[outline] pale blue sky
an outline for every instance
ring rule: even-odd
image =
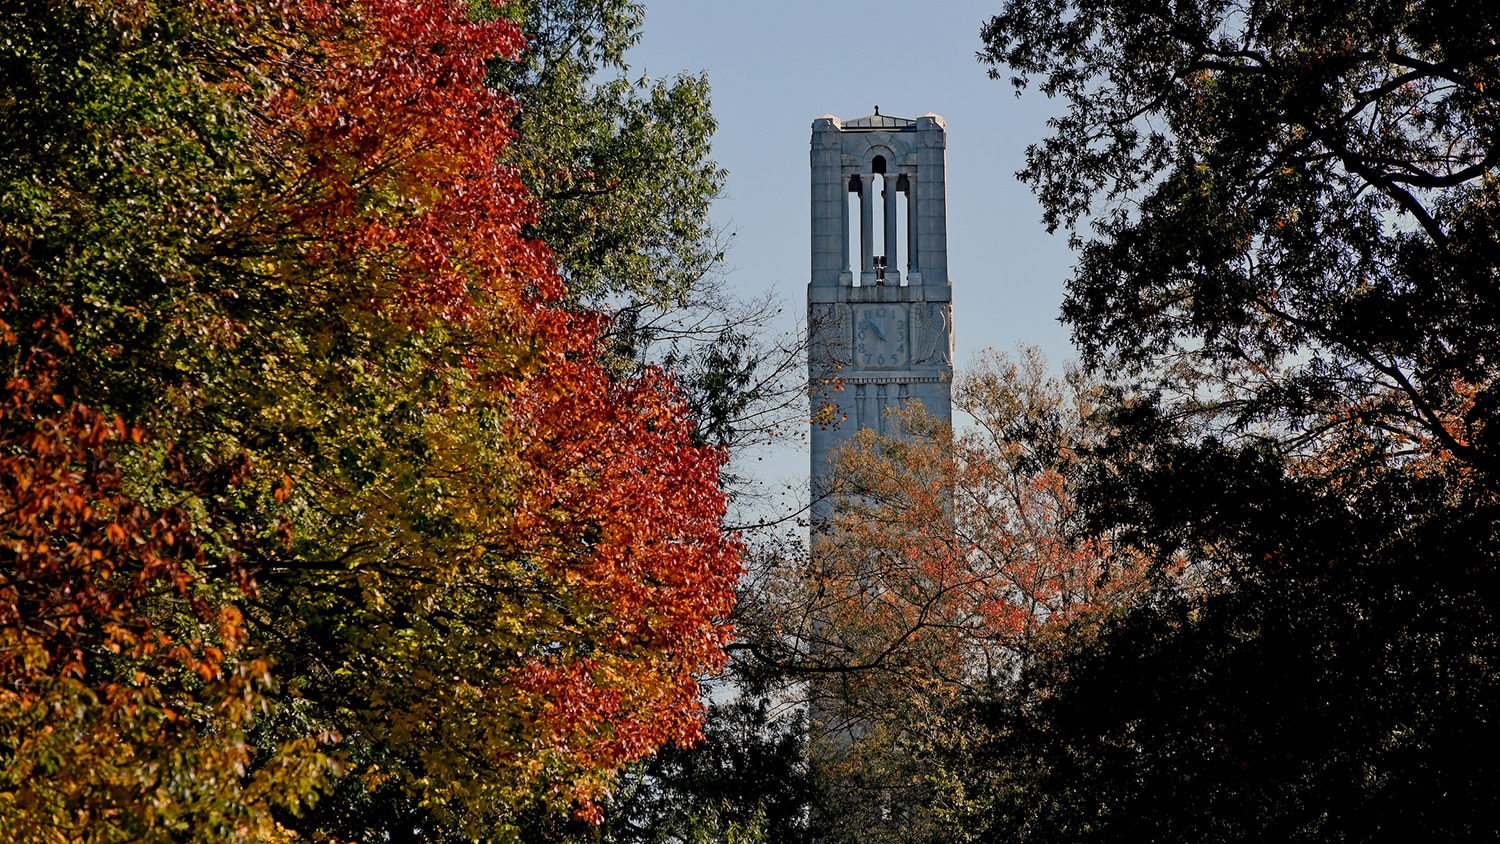
[[[950,274],[953,281],[957,362],[961,367],[976,349],[993,346],[1010,351],[1018,341],[1041,345],[1055,368],[1075,354],[1057,317],[1064,282],[1072,261],[1063,234],[1048,236],[1039,223],[1040,210],[1028,189],[1014,179],[1027,143],[1042,138],[1051,103],[1035,93],[1017,100],[1007,82],[991,80],[975,59],[982,22],[1000,6],[995,0],[943,0],[920,2],[829,0],[741,2],[714,0],[648,0],[643,42],[630,55],[632,71],[662,78],[682,71],[709,73],[718,128],[714,156],[729,172],[725,194],[715,207],[715,221],[738,233],[728,256],[733,285],[748,292],[774,284],[795,309],[804,307],[808,268],[809,186],[808,149],[811,121],[828,112],[845,119],[868,115],[878,103],[883,113],[910,118],[932,111],[946,118],[949,137],[948,173]]]
[[[940,0],[925,2],[831,0],[732,2],[721,0],[648,0],[643,42],[629,55],[633,73],[662,77],[706,70],[713,90],[713,109],[719,123],[713,155],[729,172],[725,193],[713,209],[716,223],[737,233],[727,256],[731,285],[748,297],[774,285],[793,313],[803,314],[809,270],[809,142],[812,121],[827,112],[846,120],[870,114],[877,103],[885,114],[912,118],[931,111],[944,117],[948,131],[949,268],[953,284],[956,364],[962,368],[977,350],[992,346],[1009,352],[1020,342],[1041,346],[1056,372],[1074,354],[1066,329],[1056,321],[1072,258],[1063,233],[1049,236],[1039,223],[1040,209],[1030,191],[1012,175],[1023,165],[1025,145],[1043,137],[1052,104],[1035,93],[1018,100],[1007,82],[991,80],[975,58],[982,23],[999,8],[997,0]],[[740,457],[743,467],[792,498],[805,498],[808,453],[789,442],[786,447]]]

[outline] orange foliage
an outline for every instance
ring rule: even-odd
[[[888,437],[862,429],[832,459],[833,516],[815,536],[804,588],[806,625],[792,634],[803,641],[811,674],[812,754],[823,779],[830,838],[931,836],[932,784],[943,776],[929,755],[933,747],[966,741],[972,723],[954,715],[971,693],[1013,684],[1025,664],[1060,643],[1063,629],[1126,600],[1141,584],[1142,567],[1124,561],[1105,539],[1085,533],[1074,497],[1082,450],[1102,439],[1101,425],[1093,412],[1098,390],[1076,374],[1052,379],[1034,349],[1018,363],[992,353],[956,380],[954,404],[976,423],[959,434],[914,403],[887,416]]]
[[[812,572],[821,607],[814,651],[831,664],[870,670],[873,683],[889,686],[889,674],[954,687],[1008,682],[1022,663],[1046,647],[1050,637],[1076,618],[1117,604],[1139,585],[1139,571],[1113,558],[1105,539],[1085,535],[1072,497],[1079,452],[1099,437],[1091,417],[1092,389],[1074,378],[1067,383],[1047,377],[1041,359],[1033,352],[1018,365],[1001,355],[988,358],[958,380],[956,404],[978,422],[975,428],[957,435],[916,406],[895,413],[888,423],[901,434],[886,438],[863,430],[834,459],[835,513],[825,535],[816,536]]]
[[[516,687],[545,701],[546,743],[577,754],[583,768],[608,773],[668,742],[693,743],[700,737],[701,711],[695,672],[719,670],[730,629],[721,620],[728,616],[739,571],[738,544],[721,529],[725,498],[714,482],[724,457],[716,450],[693,447],[683,411],[663,376],[653,373],[627,385],[615,383],[594,363],[563,363],[521,387],[511,411],[524,477],[508,539],[512,553],[542,566],[602,623],[589,629],[595,641],[588,657],[535,658],[513,674]],[[575,794],[593,816],[586,790]]]
[[[299,74],[294,85],[278,86],[267,102],[265,134],[307,163],[288,191],[289,219],[311,244],[304,258],[316,266],[378,268],[377,303],[419,326],[439,321],[462,331],[461,364],[502,408],[516,498],[498,546],[502,557],[539,567],[580,620],[540,635],[554,639],[554,653],[529,657],[489,699],[503,711],[527,712],[533,745],[549,748],[578,778],[567,795],[593,814],[591,802],[615,769],[669,741],[688,743],[697,739],[701,714],[694,674],[719,668],[738,566],[736,542],[720,529],[725,500],[716,483],[723,454],[691,446],[684,410],[666,377],[654,372],[628,383],[614,383],[596,360],[603,321],[595,314],[566,312],[556,305],[565,291],[543,245],[522,234],[537,212],[515,173],[498,163],[508,139],[509,101],[483,84],[485,61],[513,58],[524,42],[508,21],[471,22],[457,3],[386,0],[358,3],[305,1],[296,8],[304,29],[319,36],[319,72]],[[501,745],[500,758],[518,751]]]
[[[69,828],[89,830],[103,841],[144,836],[165,817],[268,835],[276,828],[253,794],[291,805],[321,780],[329,762],[315,748],[333,737],[319,736],[284,744],[254,776],[215,777],[211,771],[245,770],[253,757],[242,730],[263,702],[259,694],[271,677],[267,661],[247,654],[243,618],[230,599],[254,592],[252,577],[236,552],[211,559],[208,544],[244,548],[249,540],[235,516],[216,504],[245,481],[250,463],[242,457],[195,469],[173,451],[161,463],[162,482],[181,500],[203,505],[196,517],[181,503],[154,507],[125,491],[127,479],[116,458],[120,444],[148,445],[143,431],[54,392],[60,360],[71,353],[66,311],[28,326],[31,340],[0,394],[0,741],[14,754],[4,778],[23,785],[0,793],[0,837],[13,841],[66,840]],[[9,324],[0,320],[1,349],[15,350],[19,340]],[[214,566],[226,592],[203,587],[202,572]],[[8,313],[17,305],[8,285],[0,290],[0,312]]]
[[[225,654],[237,651],[244,637],[237,612],[190,594],[194,569],[206,562],[201,535],[182,507],[149,508],[122,490],[122,472],[110,454],[110,443],[142,440],[142,431],[53,392],[58,355],[70,351],[63,315],[33,326],[51,346],[32,346],[0,393],[0,534],[5,561],[0,579],[0,700],[23,702],[33,684],[45,679],[84,679],[88,654],[110,653],[148,665],[182,667],[209,683],[223,676]],[[162,589],[177,597],[223,647],[205,646],[201,639],[185,645],[155,627],[141,604]],[[180,463],[168,462],[169,483],[212,494],[208,486],[233,487],[243,480],[245,461],[224,466],[214,479],[189,477]],[[224,575],[248,592],[252,587],[247,570],[230,558]],[[8,311],[16,304],[8,288],[0,292],[0,309]],[[5,347],[14,347],[17,337],[2,320]],[[103,690],[106,698],[122,690],[112,686]]]
[[[598,363],[602,316],[563,310],[564,288],[545,245],[525,236],[538,210],[502,159],[513,103],[484,83],[487,62],[515,59],[525,40],[511,21],[471,21],[462,4],[440,0],[273,0],[241,4],[183,0],[198,29],[158,55],[189,58],[177,79],[211,88],[223,106],[192,127],[241,120],[238,147],[212,148],[213,132],[185,132],[195,165],[223,162],[215,195],[199,196],[153,278],[100,285],[178,364],[159,380],[172,394],[131,422],[106,417],[85,373],[162,358],[161,347],[67,349],[69,287],[28,270],[29,307],[54,295],[56,321],[26,328],[23,363],[0,396],[0,491],[5,562],[0,569],[0,705],[36,684],[77,681],[68,695],[124,708],[88,716],[97,741],[79,741],[68,753],[118,765],[112,772],[78,762],[77,794],[48,797],[82,827],[129,816],[164,778],[128,761],[175,754],[204,781],[181,780],[183,806],[140,815],[147,826],[193,815],[196,789],[220,799],[224,837],[252,837],[272,829],[262,803],[305,801],[330,763],[313,751],[341,717],[356,719],[360,741],[388,741],[378,752],[441,819],[502,816],[531,800],[578,807],[586,816],[620,764],[699,735],[698,673],[719,668],[738,569],[738,541],[722,531],[721,452],[692,446],[684,408],[662,372],[615,382]],[[325,719],[274,759],[252,759],[241,728],[258,708],[286,701],[267,692],[277,651],[314,615],[343,616],[345,642],[312,642],[322,659],[391,667],[391,676],[351,670],[321,680],[359,698],[326,702]],[[411,602],[470,625],[414,644],[411,623],[358,596],[369,578],[431,590]],[[174,33],[170,25],[150,29],[157,3],[95,3],[93,24]],[[115,130],[129,171],[153,177],[148,133],[131,124]],[[33,724],[13,719],[0,739],[23,755],[52,722],[41,712]],[[324,458],[363,448],[372,468],[356,478]],[[268,421],[285,407],[320,421],[291,436]],[[318,360],[325,336],[357,337],[347,360]],[[179,443],[224,456],[219,465],[189,469]],[[88,790],[119,775],[136,783],[102,804]],[[340,548],[361,549],[344,568],[315,565]],[[406,417],[364,410],[402,400],[420,408]],[[54,400],[53,374],[66,371],[72,395]],[[431,741],[477,735],[474,746],[437,749]],[[450,635],[474,653],[443,653]],[[164,504],[175,492],[199,510]],[[17,816],[0,794],[0,819]],[[122,490],[151,492],[150,506]]]

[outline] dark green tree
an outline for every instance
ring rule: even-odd
[[[1500,27],[1483,2],[1182,2],[1011,2],[985,26],[982,59],[1022,90],[1032,83],[1067,106],[1020,175],[1037,190],[1049,229],[1066,228],[1079,256],[1063,311],[1089,368],[1118,374],[1122,389],[1111,442],[1091,455],[1092,477],[1080,493],[1094,529],[1153,562],[1155,586],[1128,606],[1077,630],[1055,654],[1024,672],[1020,686],[975,698],[971,723],[936,750],[952,836],[1047,841],[1378,841],[1491,839],[1496,835],[1496,609],[1496,339],[1500,334]]]
[[[1157,559],[1191,560],[1193,565],[1127,608],[1070,638],[1060,651],[1025,673],[1020,688],[977,699],[969,716],[979,726],[935,753],[966,787],[948,791],[950,829],[986,840],[1055,841],[1330,841],[1487,840],[1500,833],[1500,731],[1494,722],[1500,690],[1495,503],[1475,500],[1460,475],[1421,468],[1348,471],[1336,479],[1291,471],[1281,458],[1261,448],[1231,448],[1210,440],[1189,446],[1166,439],[1126,477],[1094,492],[1111,497],[1135,544],[1156,550]]]
[[[505,156],[544,207],[533,231],[553,250],[574,302],[595,306],[611,300],[664,305],[687,299],[724,257],[708,212],[726,174],[709,157],[711,137],[717,125],[710,109],[708,80],[702,75],[683,75],[661,80],[631,76],[624,54],[638,42],[647,8],[630,0],[514,0],[493,3],[493,11],[519,23],[528,37],[528,48],[516,61],[494,64],[489,81],[516,97],[518,108],[512,125],[517,135]]]
[[[1224,424],[1294,442],[1351,426],[1391,440],[1395,448],[1438,448],[1487,466],[1487,426],[1497,402],[1491,368],[1500,349],[1500,178],[1500,26],[1489,4],[1478,0],[1361,3],[1212,0],[1058,0],[1010,3],[985,26],[983,60],[1022,91],[1032,83],[1067,106],[1051,137],[1029,148],[1023,177],[1041,198],[1048,229],[1066,227],[1080,256],[1063,312],[1089,365],[1135,374],[1184,398],[1174,409],[1212,411]]]

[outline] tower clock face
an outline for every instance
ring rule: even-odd
[[[905,306],[892,304],[859,305],[855,309],[854,341],[855,365],[861,369],[903,369],[908,363],[910,355],[907,312]]]

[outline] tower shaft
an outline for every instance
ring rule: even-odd
[[[915,400],[936,417],[951,422],[952,298],[947,266],[945,171],[946,128],[942,118],[931,114],[913,120],[877,114],[845,122],[828,115],[813,122],[811,149],[811,279],[808,287],[809,377],[815,415],[811,431],[812,516],[815,528],[832,512],[828,498],[829,460],[842,443],[863,427],[887,433],[886,412]],[[904,248],[905,267],[898,259]]]

